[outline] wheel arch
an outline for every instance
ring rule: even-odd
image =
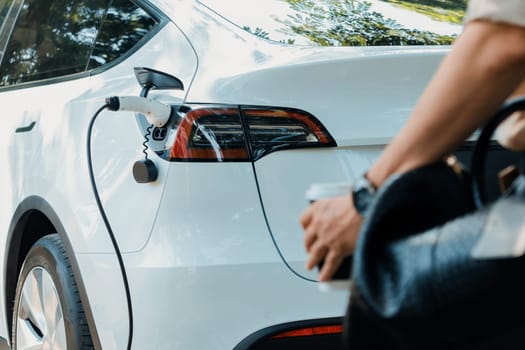
[[[11,221],[6,241],[6,248],[7,252],[4,263],[5,269],[4,268],[6,320],[10,339],[12,335],[12,318],[17,281],[24,260],[32,246],[37,240],[46,235],[52,233],[57,233],[62,241],[74,273],[74,276],[85,313],[93,342],[96,349],[101,349],[101,346],[89,301],[76,258],[67,234],[58,216],[49,203],[41,197],[37,196],[31,196],[22,201],[16,209]]]

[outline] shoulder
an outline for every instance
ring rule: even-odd
[[[525,27],[525,0],[470,0],[469,3],[465,20],[467,22],[474,20],[487,20],[506,23]]]

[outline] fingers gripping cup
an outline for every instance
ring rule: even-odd
[[[327,199],[333,197],[342,196],[346,195],[350,196],[352,189],[352,185],[348,183],[315,183],[311,184],[306,193],[306,198],[310,204],[318,200]],[[325,290],[349,290],[350,284],[350,279],[352,264],[352,255],[343,260],[338,269],[332,277],[331,282],[320,282],[320,289]],[[321,261],[318,265],[318,269],[321,270],[324,261]]]

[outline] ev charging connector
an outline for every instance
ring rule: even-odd
[[[171,106],[162,103],[145,97],[133,96],[115,96],[106,98],[106,103],[110,111],[129,111],[143,114],[147,119],[149,124],[152,124],[156,127],[163,127],[168,121],[171,115]]]
[[[106,98],[106,104],[108,109],[112,111],[127,111],[139,113],[145,116],[148,122],[156,127],[163,127],[169,121],[172,110],[171,106],[162,103],[145,97],[133,96],[115,96]],[[148,183],[156,181],[158,177],[158,169],[152,160],[148,159],[146,150],[145,152],[145,159],[139,160],[134,163],[133,170],[133,175],[137,183]]]

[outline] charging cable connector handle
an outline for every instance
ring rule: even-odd
[[[171,106],[164,104],[160,102],[143,97],[135,96],[115,96],[106,98],[106,103],[109,110],[114,111],[129,111],[143,114],[151,125],[152,124],[156,127],[162,127],[167,123],[170,118],[172,109]]]

